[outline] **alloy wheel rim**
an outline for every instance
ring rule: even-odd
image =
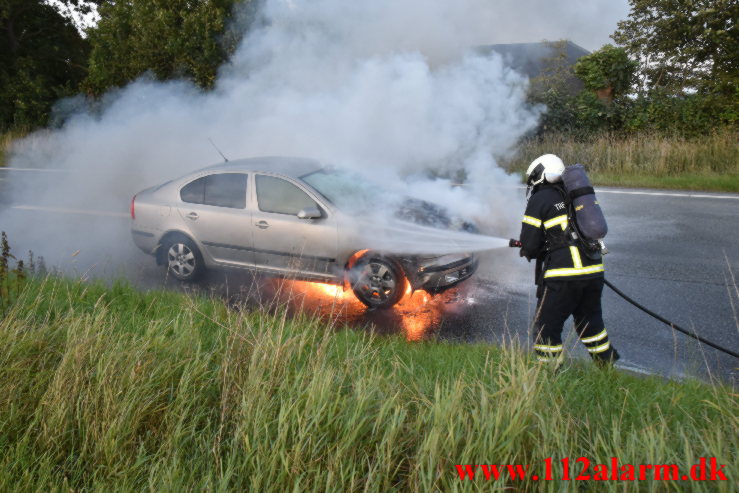
[[[196,265],[196,260],[193,251],[186,245],[182,243],[176,243],[171,246],[168,251],[168,265],[170,270],[179,277],[185,278],[189,276],[194,272]]]
[[[397,281],[391,269],[383,263],[377,262],[370,262],[361,269],[357,285],[365,298],[375,303],[381,303],[390,298],[397,287]]]

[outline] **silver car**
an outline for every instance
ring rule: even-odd
[[[398,235],[398,230],[412,236],[414,226],[441,232],[451,230],[475,230],[471,224],[452,220],[443,209],[424,201],[408,199],[393,202],[393,195],[349,171],[323,166],[315,161],[296,158],[265,157],[232,161],[206,168],[135,194],[131,202],[131,231],[136,246],[155,257],[158,264],[166,266],[170,274],[183,281],[196,280],[207,269],[247,269],[270,275],[349,286],[361,302],[371,308],[387,308],[398,302],[409,288],[440,292],[469,278],[476,269],[478,260],[470,253],[426,254],[417,248],[408,253],[373,248],[379,239]],[[388,234],[378,220],[369,217],[367,208],[376,209],[379,204],[392,204],[393,221],[401,225]]]

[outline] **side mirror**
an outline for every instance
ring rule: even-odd
[[[302,209],[298,212],[297,217],[300,219],[314,219],[322,217],[321,211],[316,207],[310,207]]]

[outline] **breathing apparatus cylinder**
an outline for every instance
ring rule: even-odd
[[[575,216],[575,222],[581,239],[604,253],[605,248],[602,241],[608,230],[606,220],[595,195],[594,191],[583,165],[577,164],[566,167],[562,175],[562,181]]]

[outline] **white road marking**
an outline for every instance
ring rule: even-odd
[[[19,205],[11,207],[14,209],[36,211],[51,212],[67,214],[90,215],[94,216],[117,217],[129,217],[129,214],[121,212],[99,211],[93,211],[74,209],[26,205]]]
[[[617,190],[611,190],[600,188],[598,188],[596,193],[607,193],[620,194],[637,195],[660,196],[696,198],[725,199],[730,199],[739,200],[739,194],[735,195],[723,195],[703,194],[688,192],[681,193],[677,192],[659,192],[639,191]]]
[[[609,189],[606,187],[596,187],[596,194],[605,193],[615,194],[634,195],[659,196],[695,198],[710,199],[739,200],[739,194],[725,195],[707,193],[685,192],[674,191],[662,192],[638,190]],[[523,185],[496,185],[489,188],[523,189],[528,188]],[[452,184],[453,187],[466,187],[471,186],[468,184]]]
[[[598,186],[597,193],[605,193],[631,195],[662,196],[710,199],[739,200],[739,194],[727,195],[722,195],[706,193],[682,192],[671,191],[669,192],[662,192],[635,190],[621,190],[619,189],[613,190]],[[57,169],[25,168],[16,168],[0,167],[0,171],[42,172],[61,173],[71,173],[67,170]],[[493,188],[507,188],[526,189],[525,185],[518,185],[514,186],[496,186]],[[466,187],[470,184],[460,183],[454,183],[452,187]]]
[[[26,168],[18,168],[4,167],[0,167],[0,171],[10,171],[33,172],[40,172],[63,173],[68,173],[69,171],[60,169],[56,169]]]

